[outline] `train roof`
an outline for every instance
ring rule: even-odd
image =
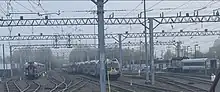
[[[204,62],[208,60],[208,58],[197,58],[193,59],[183,59],[182,62]]]
[[[120,62],[116,59],[110,60],[112,59],[107,59],[106,61],[107,65],[109,63],[118,63]]]
[[[99,60],[91,60],[90,63],[97,63],[95,64],[99,63]]]
[[[27,66],[31,64],[39,66],[43,66],[46,65],[38,62],[25,62],[24,66]]]
[[[85,64],[85,62],[77,62],[74,64],[78,65],[81,64]]]

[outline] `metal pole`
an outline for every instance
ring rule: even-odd
[[[3,53],[3,67],[4,71],[3,74],[3,78],[5,78],[5,72],[6,74],[5,66],[5,62],[6,64],[5,59],[5,53],[4,48],[4,44],[2,45]]]
[[[151,68],[151,79],[152,81],[151,82],[153,86],[155,82],[154,69],[154,49],[153,36],[153,18],[149,18],[149,31],[150,37],[149,35],[150,45],[150,54]]]
[[[120,66],[121,68],[120,69],[122,70],[122,63],[123,65],[122,58],[122,42],[121,38],[122,34],[118,34],[119,38],[118,43],[119,41],[119,55],[120,53],[119,58]]]
[[[9,47],[10,51],[10,64],[12,67],[12,46]],[[11,67],[10,74],[11,72],[11,78],[13,76],[13,72]]]
[[[94,36],[96,34],[96,27],[94,22]],[[96,38],[94,38],[94,44],[96,44]],[[95,12],[92,13],[94,14],[94,18],[95,18]],[[95,21],[94,21],[95,22]],[[95,47],[96,47],[96,46]]]
[[[144,1],[144,21],[145,19],[144,23],[144,27],[145,39],[145,55],[146,59],[145,57],[146,67],[146,82],[149,83],[149,77],[148,70],[149,72],[148,68],[149,64],[148,63],[148,54],[147,50],[148,52],[147,47],[147,34],[146,21],[146,5],[145,0]]]
[[[187,46],[187,57],[189,57],[189,48],[188,50],[189,46]]]
[[[195,47],[195,53],[194,57],[196,58],[196,44]]]
[[[141,62],[143,58],[141,50],[142,50],[141,45],[141,40],[140,42],[140,58],[141,56],[139,63],[139,70],[141,70],[141,65],[142,63]]]
[[[92,0],[97,6],[98,23],[98,43],[99,41],[98,45],[99,43],[98,49],[99,47],[99,55],[100,67],[101,65],[100,70],[100,91],[102,92],[106,92],[106,78],[105,63],[105,45],[104,30],[104,8],[103,10],[104,6],[104,0],[97,0],[97,2],[96,2],[93,0]]]
[[[181,45],[180,47],[181,42],[177,42],[177,57],[180,57],[180,51]]]
[[[20,77],[22,74],[22,64],[21,53],[19,56],[19,61],[20,65],[19,63],[20,73]]]
[[[195,53],[194,57],[196,58],[196,53],[197,55],[196,50],[197,52],[196,48],[198,45],[198,44],[193,45],[195,46]]]

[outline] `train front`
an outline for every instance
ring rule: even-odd
[[[26,78],[31,79],[37,78],[36,77],[37,75],[36,74],[37,68],[35,64],[33,63],[35,62],[28,62],[26,63],[25,63],[24,67],[25,71],[24,71]]]
[[[120,69],[120,65],[117,59],[112,59],[114,60],[107,59],[107,63],[106,61],[107,65],[107,75],[108,73],[107,77],[108,77],[112,80],[118,79],[120,76],[120,72],[121,74]]]

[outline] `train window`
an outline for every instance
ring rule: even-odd
[[[186,62],[182,64],[185,66],[204,66],[204,62]]]
[[[108,67],[118,67],[118,64],[116,63],[110,63],[109,62]]]

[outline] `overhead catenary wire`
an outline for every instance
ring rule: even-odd
[[[31,12],[34,12],[32,10],[26,7],[20,3],[18,1],[14,0],[14,2],[21,6],[25,9]]]
[[[29,3],[34,10],[38,12],[38,11],[34,5],[29,1],[31,0],[28,0]],[[33,2],[33,1],[32,0],[32,2]]]
[[[201,8],[200,8],[196,10],[201,10],[205,9],[210,5],[216,4],[214,1],[213,4],[211,0],[210,2]],[[183,29],[180,30],[184,30],[189,27],[193,25],[196,25],[197,23],[193,24],[189,24],[186,28],[185,26]],[[177,37],[175,35],[175,38],[174,36],[172,40],[173,40]],[[185,3],[181,5],[181,6],[185,5]],[[193,37],[192,35],[191,39]],[[172,24],[171,25],[172,27]],[[170,29],[170,31],[171,31],[171,30]]]
[[[136,7],[129,12],[122,17],[124,17],[128,16],[128,15],[139,7],[143,4],[143,0],[136,6]]]
[[[161,0],[159,1],[147,9],[147,11],[151,10],[152,8],[159,4],[163,1],[165,0]]]

